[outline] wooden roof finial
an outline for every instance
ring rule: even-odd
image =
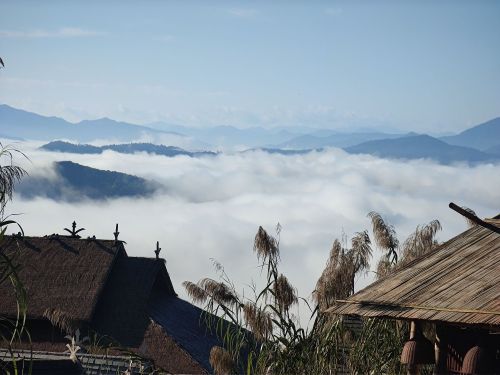
[[[157,241],[156,246],[156,250],[154,251],[156,255],[156,259],[159,259],[159,256],[161,249],[159,246],[159,241]]]
[[[71,237],[76,238],[80,238],[80,234],[79,236],[78,233],[84,230],[85,230],[85,228],[81,228],[77,230],[76,227],[77,226],[76,221],[73,221],[72,225],[72,229],[65,228],[63,229],[69,233],[70,233]]]
[[[119,241],[118,240],[118,237],[120,233],[118,229],[118,222],[116,225],[115,232],[113,232],[115,242]]]

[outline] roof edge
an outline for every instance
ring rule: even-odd
[[[413,309],[431,311],[437,311],[459,313],[468,313],[481,314],[496,315],[500,316],[500,311],[479,310],[473,309],[461,309],[440,307],[428,306],[417,305],[411,304],[395,304],[387,302],[381,303],[373,301],[363,301],[351,299],[346,300],[336,300],[335,302],[343,304],[356,304],[372,306],[381,307],[388,307],[396,309]],[[326,310],[326,312],[335,313],[335,310],[340,306],[332,306]]]
[[[91,311],[86,322],[92,322],[94,318],[97,307],[102,296],[104,290],[110,278],[110,275],[113,268],[114,267],[119,256],[123,254],[126,258],[128,255],[123,244],[123,241],[115,241],[115,243],[118,248],[114,255],[111,263],[107,270],[105,277],[101,285],[96,294],[96,303],[92,307]]]

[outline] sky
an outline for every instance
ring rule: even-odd
[[[104,117],[144,124],[156,121],[193,126],[232,125],[240,127],[306,126],[347,130],[372,129],[442,133],[457,132],[500,115],[500,3],[491,1],[352,2],[314,1],[295,2],[275,1],[230,2],[222,1],[12,1],[0,0],[0,55],[7,66],[0,70],[0,102],[42,114],[60,116],[72,121]]]

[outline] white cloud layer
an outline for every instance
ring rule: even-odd
[[[350,155],[338,150],[294,156],[271,155],[261,152],[217,156],[212,158],[165,157],[142,154],[126,155],[109,152],[99,155],[68,155],[36,151],[32,145],[19,144],[33,162],[23,164],[34,174],[48,172],[44,169],[52,161],[69,159],[92,167],[130,173],[161,182],[166,186],[166,191],[150,199],[121,199],[104,202],[59,203],[45,199],[26,201],[17,196],[8,208],[10,213],[24,213],[17,217],[28,235],[43,235],[61,231],[75,219],[79,225],[88,229],[83,234],[111,239],[115,223],[120,223],[120,238],[126,241],[128,254],[138,256],[152,256],[156,241],[160,241],[175,288],[181,296],[185,296],[180,282],[214,275],[210,258],[214,258],[223,263],[229,275],[242,287],[259,278],[256,259],[252,252],[253,238],[260,224],[272,234],[277,221],[283,226],[281,237],[282,269],[303,296],[309,296],[324,266],[332,242],[344,233],[350,238],[354,232],[371,228],[366,215],[371,210],[378,211],[394,225],[402,240],[417,226],[436,218],[440,220],[444,228],[438,237],[445,240],[465,229],[465,221],[446,206],[451,201],[473,208],[481,216],[494,216],[500,211],[500,165],[464,166],[444,166],[425,161],[406,162],[383,160],[371,157]],[[364,286],[373,278],[369,276],[358,281],[357,288]]]

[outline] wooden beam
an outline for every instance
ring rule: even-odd
[[[500,234],[500,228],[495,226],[495,225],[488,223],[482,220],[473,214],[465,210],[461,207],[457,205],[450,201],[449,206],[450,208],[457,212],[471,221],[477,224],[498,234]]]

